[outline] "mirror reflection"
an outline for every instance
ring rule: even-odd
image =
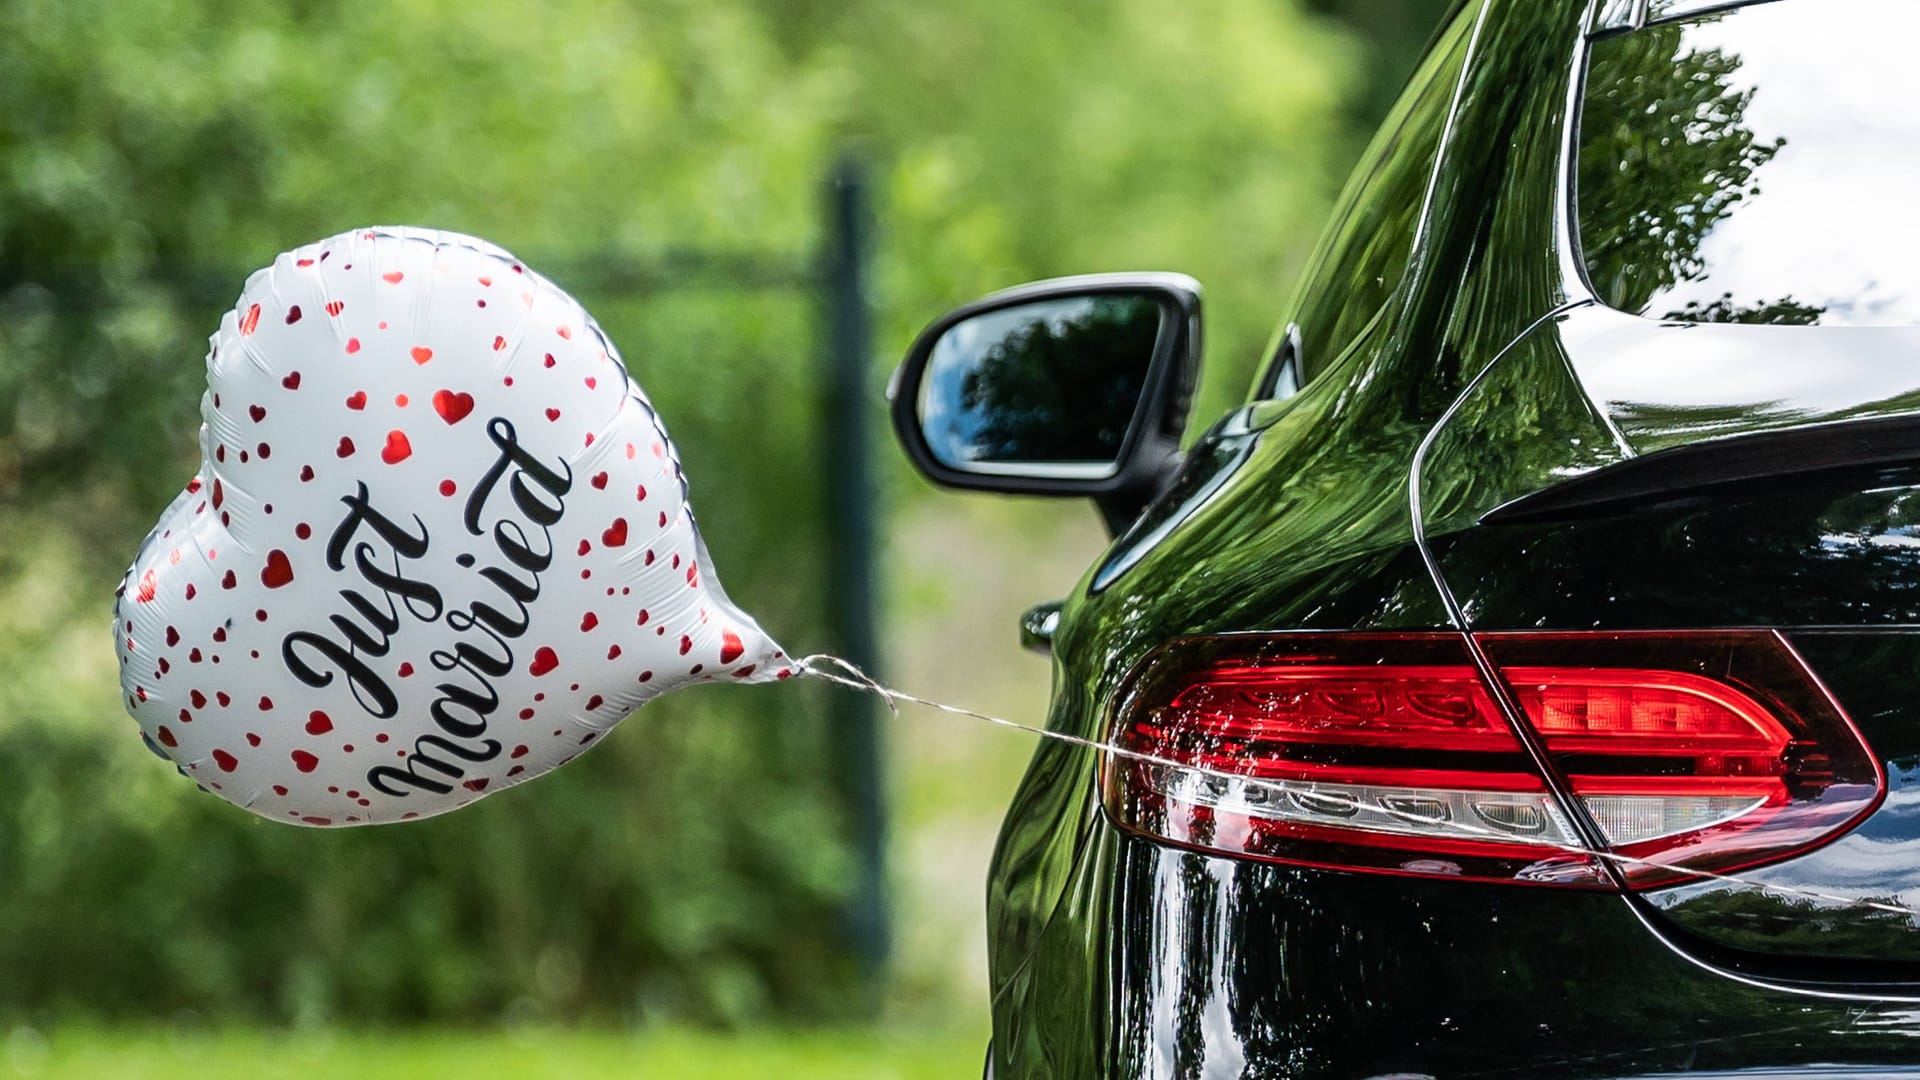
[[[1043,466],[1060,477],[1099,478],[1115,471],[1127,433],[1142,398],[1165,313],[1158,298],[1145,294],[1110,293],[1046,299],[978,314],[953,325],[934,344],[921,385],[917,412],[932,455],[949,468],[975,472]]]

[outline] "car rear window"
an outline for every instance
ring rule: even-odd
[[[1578,232],[1590,281],[1601,300],[1621,310],[1662,320],[1805,325],[1906,325],[1920,323],[1920,76],[1911,45],[1920,33],[1920,4],[1909,0],[1781,0],[1600,38],[1592,46],[1580,123],[1576,195]]]

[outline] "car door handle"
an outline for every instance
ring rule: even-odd
[[[1049,654],[1064,604],[1063,600],[1054,600],[1037,605],[1025,612],[1020,618],[1020,634],[1022,647],[1043,654]]]

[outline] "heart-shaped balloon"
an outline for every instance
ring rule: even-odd
[[[210,342],[200,473],[166,511],[129,570],[116,602],[116,634],[126,701],[150,746],[209,791],[267,818],[320,826],[386,822],[442,813],[566,763],[644,701],[693,682],[783,679],[795,670],[785,654],[721,591],[690,510],[677,454],[654,410],[598,326],[574,299],[497,247],[456,233],[381,227],[343,234],[285,254],[254,275]]]

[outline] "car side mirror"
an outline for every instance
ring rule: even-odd
[[[956,488],[1042,495],[1092,497],[1114,533],[1133,520],[1176,468],[1201,346],[1200,287],[1192,278],[1173,273],[1128,273],[1050,279],[1003,291],[956,310],[925,328],[912,347],[888,388],[895,431],[915,466],[933,482]]]

